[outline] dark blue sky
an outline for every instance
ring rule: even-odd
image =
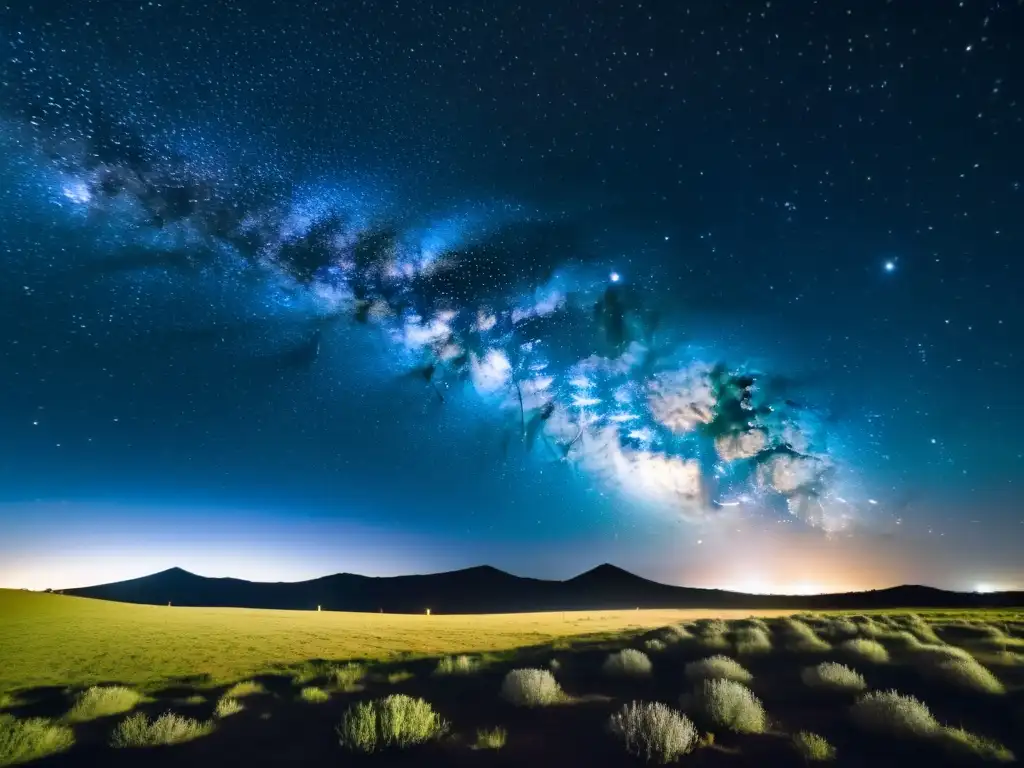
[[[606,560],[668,582],[759,589],[863,588],[910,580],[959,588],[1024,587],[1021,412],[1024,171],[1024,6],[1019,2],[585,3],[421,2],[319,4],[299,12],[293,3],[47,1],[4,5],[0,19],[0,233],[0,586],[76,586],[182,565],[202,573],[285,581],[345,570],[382,575],[489,563],[525,575],[564,577]]]

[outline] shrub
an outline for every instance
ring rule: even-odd
[[[21,720],[3,713],[0,717],[0,766],[8,766],[21,764],[70,749],[74,743],[74,731],[66,725],[56,724],[44,718],[32,718]]]
[[[182,703],[189,706],[195,706],[203,704],[206,702],[206,698],[200,694],[194,694],[189,696],[182,700]]]
[[[825,621],[823,628],[824,633],[831,637],[838,638],[850,638],[859,635],[859,626],[850,619],[843,617],[836,617]]]
[[[960,728],[947,728],[942,729],[940,736],[945,745],[952,751],[989,761],[998,762],[1013,762],[1015,758],[1014,753],[998,742],[969,732]]]
[[[553,672],[557,672],[562,666],[560,661],[556,658],[552,658],[548,664],[549,669]]]
[[[510,671],[504,678],[501,689],[501,696],[508,702],[518,706],[543,706],[551,704],[557,701],[562,697],[562,693],[553,675],[548,670],[534,669],[520,669]]]
[[[663,628],[660,632],[661,639],[666,643],[676,643],[685,640],[693,639],[693,635],[686,627],[680,624],[670,625]]]
[[[491,729],[478,729],[476,734],[475,749],[500,749],[504,747],[507,739],[507,733],[505,729],[500,727],[496,727]]]
[[[242,681],[234,685],[223,693],[223,697],[230,698],[240,698],[251,695],[262,694],[266,692],[265,688],[259,683],[252,681]]]
[[[119,686],[93,686],[79,695],[76,702],[68,714],[68,720],[72,722],[82,722],[129,711],[135,707],[142,698],[138,692],[130,688]]]
[[[298,666],[292,676],[292,680],[295,684],[300,685],[320,679],[324,679],[330,676],[333,670],[334,666],[326,662],[306,662]]]
[[[936,634],[933,628],[918,615],[914,614],[908,614],[902,621],[903,626],[913,634],[920,640],[926,643],[938,645],[943,642]]]
[[[951,658],[940,662],[933,669],[934,674],[941,679],[961,688],[984,693],[997,694],[1005,693],[1005,688],[995,675],[974,659]]]
[[[717,618],[700,619],[695,622],[695,627],[700,635],[711,634],[724,634],[729,628],[727,624],[724,620]]]
[[[630,754],[664,763],[672,762],[693,748],[697,740],[696,728],[687,717],[661,703],[634,702],[625,705],[610,718],[610,729],[624,744],[626,751]]]
[[[330,700],[330,695],[324,690],[318,687],[312,686],[302,688],[299,695],[302,700],[308,703],[323,703]]]
[[[661,652],[665,650],[667,646],[664,641],[656,638],[647,639],[644,644],[645,649],[653,653]]]
[[[7,693],[0,693],[0,710],[8,709],[14,706],[16,702],[15,698],[11,695]]]
[[[637,677],[650,676],[652,669],[651,660],[642,652],[631,648],[627,648],[615,653],[610,654],[606,659],[602,668],[605,674],[616,676],[628,676]]]
[[[461,655],[457,656],[447,656],[440,659],[434,672],[437,675],[459,675],[470,674],[474,672],[478,669],[478,661],[470,656],[466,655]]]
[[[946,645],[935,645],[915,644],[908,649],[913,652],[915,663],[938,663],[955,659],[973,661],[973,656],[967,651],[959,647]]]
[[[758,627],[743,627],[736,631],[736,647],[737,653],[742,654],[763,653],[770,652],[772,647],[770,636],[767,631]]]
[[[886,648],[880,643],[874,640],[859,638],[844,641],[840,647],[843,651],[857,656],[863,659],[877,663],[885,663],[889,661],[889,654]]]
[[[787,618],[782,621],[782,629],[787,638],[787,646],[790,650],[798,652],[822,652],[830,650],[831,646],[817,635],[813,628],[801,620],[793,618]]]
[[[728,679],[705,679],[695,693],[694,703],[698,711],[708,720],[718,726],[740,733],[762,733],[766,726],[766,714],[762,704],[749,688],[737,681]]]
[[[357,703],[348,709],[337,729],[341,744],[350,750],[369,753],[390,746],[403,748],[422,743],[438,738],[447,731],[448,726],[425,700],[394,693],[386,698]]]
[[[119,724],[112,735],[111,746],[118,748],[146,747],[184,743],[209,734],[213,729],[213,722],[201,722],[172,713],[167,712],[152,721],[140,712],[130,716]]]
[[[335,666],[330,670],[329,677],[336,686],[343,691],[351,691],[357,688],[359,683],[362,681],[366,674],[366,668],[361,664],[352,662],[339,666]]]
[[[847,666],[833,662],[825,662],[813,667],[808,667],[803,670],[801,676],[804,683],[811,687],[842,691],[861,691],[867,686],[862,675]]]
[[[389,684],[397,684],[408,681],[414,677],[413,673],[406,670],[397,670],[399,671],[392,672],[387,675],[387,680]]]
[[[872,691],[861,697],[852,707],[852,717],[859,726],[868,730],[898,736],[932,736],[938,733],[940,727],[927,706],[915,697],[901,694],[894,690],[887,691]]]
[[[752,679],[752,675],[740,664],[727,656],[717,655],[689,663],[685,666],[685,676],[692,681],[698,681],[708,679],[725,679],[743,683],[747,683]]]
[[[243,710],[243,706],[241,702],[236,699],[228,697],[223,697],[218,700],[216,705],[214,714],[217,719],[222,719],[238,713]]]
[[[793,742],[795,749],[805,761],[827,761],[835,758],[836,750],[824,737],[806,731],[802,731],[794,735]]]

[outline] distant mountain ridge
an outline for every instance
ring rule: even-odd
[[[205,577],[177,568],[120,582],[63,590],[64,594],[138,604],[302,610],[317,610],[401,613],[497,613],[569,610],[604,610],[646,608],[713,608],[818,610],[839,609],[1024,607],[1024,591],[982,594],[953,592],[929,587],[908,585],[863,592],[805,596],[755,595],[711,589],[672,586],[654,582],[606,563],[565,581],[547,580],[516,576],[487,565],[449,572],[377,578],[343,572],[302,582],[253,582],[239,579]]]

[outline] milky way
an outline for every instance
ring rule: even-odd
[[[60,209],[64,224],[105,234],[105,257],[90,265],[92,280],[114,273],[134,274],[142,286],[161,272],[186,272],[244,287],[253,300],[278,307],[270,322],[303,322],[306,329],[279,360],[288,366],[314,367],[335,322],[365,325],[379,335],[384,372],[417,383],[439,406],[468,397],[500,434],[495,451],[522,450],[592,477],[603,487],[692,521],[742,508],[788,516],[828,532],[848,529],[857,509],[837,487],[842,462],[828,450],[819,403],[805,402],[782,374],[734,360],[706,359],[685,329],[665,321],[673,308],[658,305],[642,279],[635,282],[589,244],[583,223],[507,200],[470,202],[458,210],[407,211],[386,198],[330,179],[295,184],[280,168],[230,167],[205,154],[145,138],[129,118],[90,113],[86,124],[11,118],[5,127],[8,143],[18,148],[25,183],[36,192],[35,204]],[[205,331],[223,338],[225,328]]]

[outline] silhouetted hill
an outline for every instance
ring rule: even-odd
[[[311,610],[321,605],[324,610],[401,613],[421,613],[428,608],[435,613],[493,613],[562,610],[602,610],[644,608],[790,608],[796,610],[916,608],[1024,607],[1024,592],[982,594],[951,592],[923,586],[902,586],[866,592],[805,596],[754,595],[718,590],[670,586],[648,580],[606,563],[566,581],[541,580],[516,576],[489,566],[433,574],[390,577],[371,577],[342,573],[302,582],[253,582],[230,578],[207,578],[176,567],[144,577],[108,584],[63,590],[65,594],[132,603],[192,606]]]

